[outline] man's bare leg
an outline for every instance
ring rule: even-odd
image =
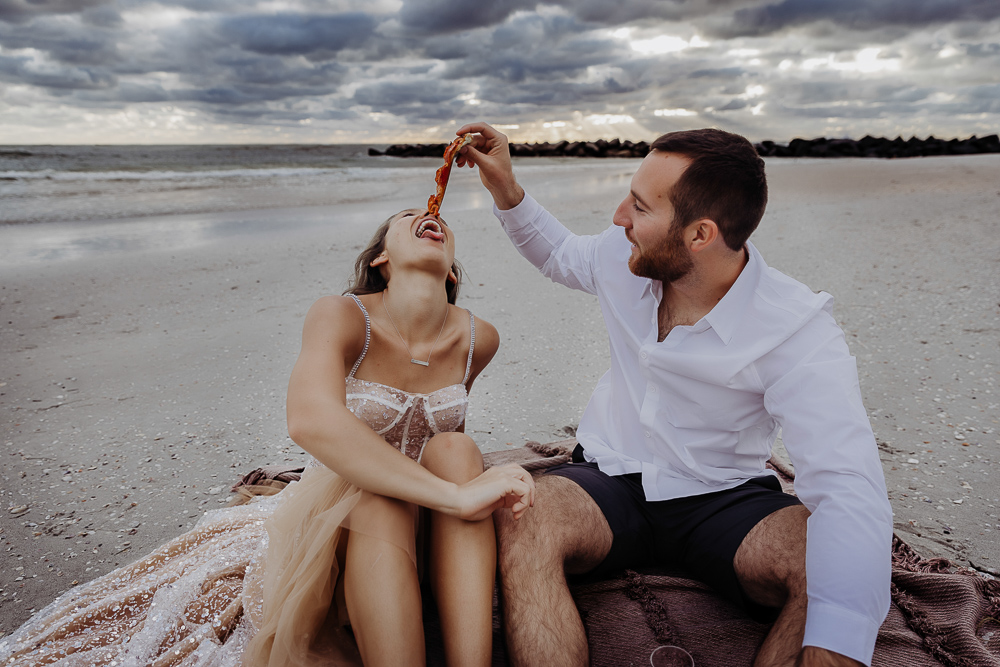
[[[536,479],[535,505],[516,522],[509,511],[500,511],[494,514],[497,533],[502,606],[509,659],[512,665],[576,666],[588,664],[588,645],[583,625],[567,584],[565,573],[584,573],[599,565],[610,551],[613,534],[603,514],[590,495],[569,479],[554,475],[545,475]]]
[[[796,505],[778,510],[758,523],[745,537],[734,558],[735,571],[745,593],[756,602],[769,606],[783,608],[760,649],[754,663],[755,667],[851,667],[861,664],[842,655],[814,647],[802,648],[807,606],[806,571],[806,527],[810,513],[804,506]]]

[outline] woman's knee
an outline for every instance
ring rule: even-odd
[[[420,461],[423,466],[439,477],[454,482],[465,482],[476,477],[483,472],[484,467],[482,454],[473,440],[463,433],[456,432],[438,433],[424,447]]]
[[[385,531],[398,535],[404,535],[408,532],[414,532],[417,508],[411,503],[402,500],[368,492],[363,492],[361,499],[352,511],[346,523],[348,528],[357,532],[379,534]]]

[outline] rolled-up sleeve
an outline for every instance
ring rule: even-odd
[[[788,369],[788,357],[797,356],[800,360],[784,373],[765,382],[765,407],[782,428],[784,442],[795,470],[795,492],[812,514],[808,521],[806,562],[808,603],[804,645],[828,649],[870,665],[878,632],[890,605],[892,514],[873,432],[862,402],[856,365],[840,329],[825,309],[784,345],[778,356],[784,357],[775,367]],[[767,367],[760,374],[767,379]]]
[[[600,236],[576,236],[529,195],[525,194],[524,199],[514,208],[503,211],[494,206],[494,214],[499,220],[518,252],[549,278],[555,282],[596,295],[597,289],[594,278],[595,254]]]

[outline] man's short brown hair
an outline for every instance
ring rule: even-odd
[[[651,144],[651,150],[679,155],[689,159],[690,163],[668,195],[675,210],[674,224],[685,226],[699,219],[708,218],[716,223],[727,246],[734,250],[740,250],[762,218],[767,201],[767,187],[763,160],[758,155],[752,144],[742,136],[716,129],[702,129],[673,132],[660,136]]]

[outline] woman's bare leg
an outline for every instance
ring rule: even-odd
[[[425,654],[420,591],[416,567],[405,551],[383,540],[355,531],[348,531],[344,576],[344,590],[348,613],[365,667],[409,665],[422,666],[425,662]],[[352,514],[352,522],[377,523],[396,534],[405,535],[414,531],[414,508],[409,503],[373,494],[367,494]]]
[[[430,550],[429,567],[430,581],[440,613],[447,666],[490,665],[492,650],[492,607],[496,562],[496,545],[492,518],[472,523],[432,511],[430,521]],[[439,477],[457,483],[465,483],[483,472],[483,459],[474,442],[463,433],[444,433],[436,436],[425,446],[421,460],[422,465]]]

